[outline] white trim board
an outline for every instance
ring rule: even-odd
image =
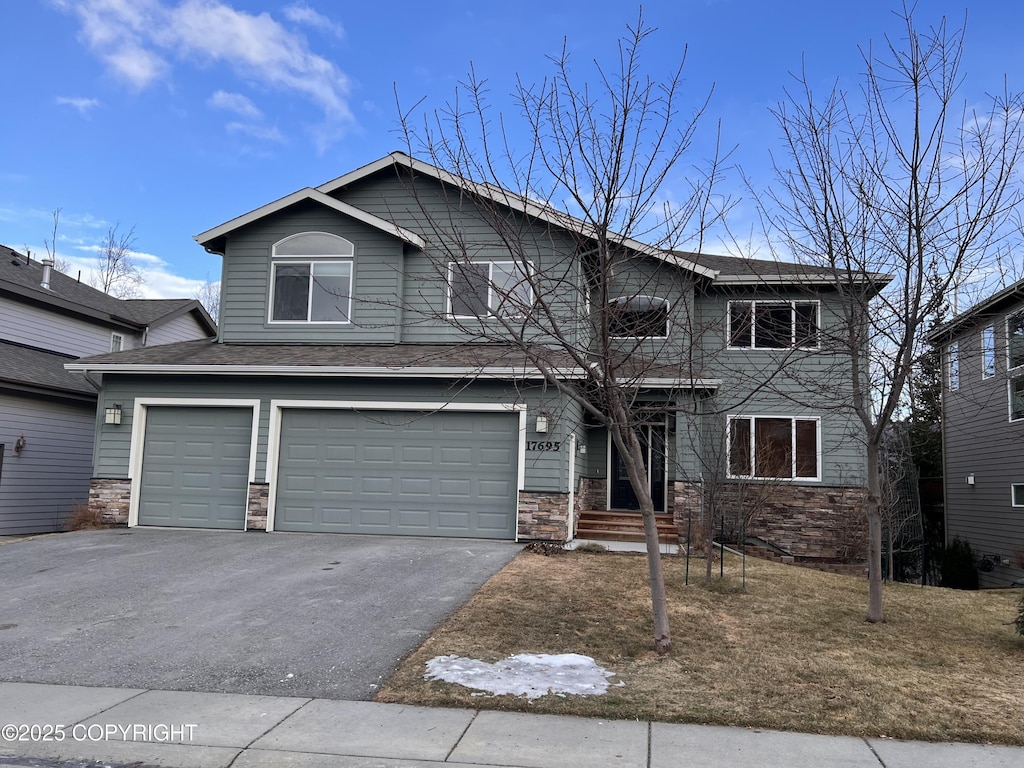
[[[519,415],[518,457],[515,520],[515,541],[519,540],[518,521],[519,493],[523,490],[525,482],[526,441],[527,429],[527,405],[523,403],[468,403],[441,401],[376,401],[271,399],[270,403],[266,466],[263,480],[268,484],[267,532],[273,532],[276,508],[277,480],[280,451],[282,412],[286,409],[305,409],[407,411],[504,412]]]
[[[249,485],[255,481],[259,426],[260,399],[139,397],[134,400],[132,429],[128,467],[128,476],[131,481],[128,527],[138,526],[138,520],[147,411],[152,406],[187,407],[213,407],[250,408],[252,412],[248,477]],[[243,529],[247,528],[248,509],[246,507]]]

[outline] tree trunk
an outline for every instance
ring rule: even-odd
[[[867,459],[868,485],[864,508],[868,526],[868,559],[869,601],[866,621],[874,623],[884,622],[882,583],[882,565],[881,560],[882,538],[882,524],[879,503],[880,497],[879,449],[876,442],[869,440],[867,447]]]
[[[617,443],[634,492],[639,502],[645,535],[654,625],[654,650],[660,655],[668,654],[671,649],[671,638],[657,524],[647,479],[646,465],[644,461],[643,451],[634,428],[628,427],[622,429],[619,435],[610,435]]]

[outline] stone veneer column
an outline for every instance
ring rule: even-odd
[[[680,532],[680,536],[686,536],[688,522],[699,523],[702,508],[701,504],[702,498],[702,484],[697,482],[675,481],[672,485],[672,491],[670,498],[673,520]]]
[[[99,514],[103,522],[118,525],[127,525],[129,512],[132,483],[131,479],[103,478],[91,478],[88,499],[88,505],[91,512]]]
[[[568,493],[520,491],[519,496],[518,523],[518,535],[520,539],[566,542],[569,538],[568,523]]]
[[[248,487],[246,530],[266,531],[267,525],[269,498],[269,483],[250,483]]]

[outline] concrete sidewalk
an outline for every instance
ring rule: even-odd
[[[39,768],[83,768],[97,763],[112,768],[127,766],[165,766],[177,768],[426,768],[442,764],[460,766],[512,766],[520,768],[667,768],[679,766],[710,768],[1018,768],[1024,764],[1024,748],[960,744],[939,744],[630,721],[608,721],[557,716],[416,707],[357,701],[13,683],[0,683],[0,765]]]

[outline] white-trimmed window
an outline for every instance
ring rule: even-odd
[[[808,301],[752,300],[752,301],[728,301],[728,347],[735,349],[819,349],[820,301]]]
[[[982,371],[983,379],[992,378],[996,372],[995,334],[995,330],[994,326],[989,326],[982,331]]]
[[[489,316],[518,317],[528,315],[532,308],[534,297],[529,275],[526,270],[532,267],[516,261],[474,261],[470,262],[450,262],[448,268],[448,314],[457,318],[485,318]]]
[[[1015,483],[1011,485],[1011,505],[1014,507],[1024,507],[1024,483]]]
[[[958,342],[953,342],[948,345],[947,352],[947,380],[949,391],[956,391],[959,389],[960,377],[960,369],[959,346]]]
[[[821,480],[820,419],[770,416],[730,416],[727,421],[728,429],[727,451],[728,475],[732,478]]]
[[[1007,317],[1006,323],[1007,327],[1007,369],[1013,369],[1024,365],[1024,311],[1020,311]]]
[[[112,333],[111,336],[110,352],[120,352],[123,347],[123,338],[122,334],[116,333]]]
[[[1008,381],[1009,417],[1010,421],[1016,421],[1024,419],[1024,376],[1019,376]]]
[[[608,309],[609,336],[621,338],[668,338],[669,301],[660,298],[640,295],[639,296],[621,297],[611,300]]]
[[[350,323],[354,246],[350,241],[332,234],[317,232],[309,232],[292,236],[277,243],[273,246],[271,278],[270,323]]]

